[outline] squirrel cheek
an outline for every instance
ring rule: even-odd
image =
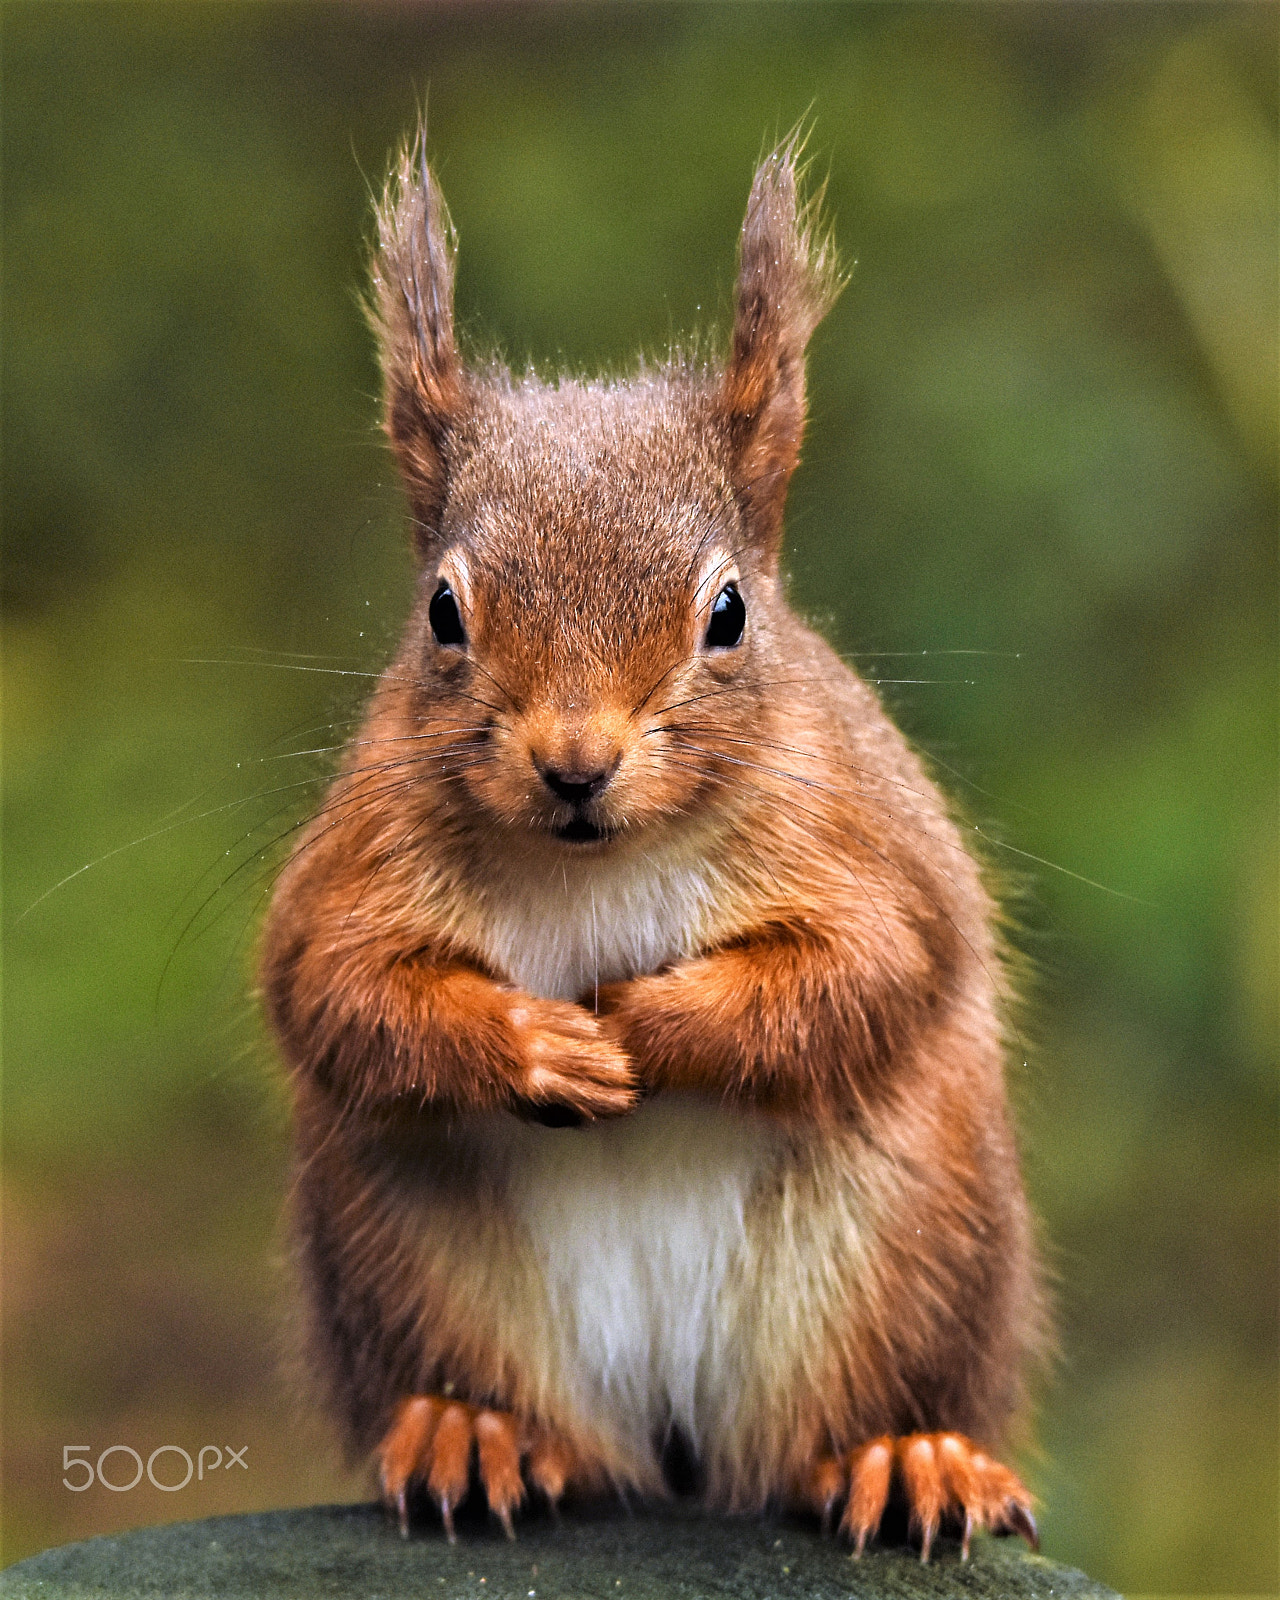
[[[743,661],[740,651],[718,653],[704,657],[704,665],[706,670],[718,684],[729,684],[741,677]]]

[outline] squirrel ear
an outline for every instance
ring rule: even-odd
[[[384,426],[396,453],[410,499],[418,547],[425,553],[437,533],[446,493],[452,447],[470,406],[470,384],[455,347],[453,316],[456,237],[444,200],[427,166],[423,130],[405,147],[377,212],[378,242],[372,265],[372,297],[368,312],[378,339],[384,391]]]
[[[732,347],[716,403],[731,445],[733,482],[745,506],[752,535],[775,553],[780,536],[783,505],[790,477],[798,461],[805,416],[804,352],[809,337],[843,287],[832,242],[819,226],[821,193],[803,205],[797,197],[798,133],[766,158],[756,172],[741,233]]]

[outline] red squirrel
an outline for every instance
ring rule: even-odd
[[[297,1163],[293,1222],[310,1315],[311,1358],[353,1454],[376,1457],[383,1497],[406,1531],[414,1504],[435,1501],[450,1538],[461,1499],[479,1493],[508,1532],[522,1502],[611,1489],[664,1494],[663,1447],[679,1439],[703,1504],[726,1511],[812,1507],[860,1552],[895,1503],[926,1558],[940,1528],[1036,1534],[1029,1491],[995,1456],[1024,1403],[1024,1373],[1045,1338],[1042,1295],[1004,1085],[1002,1035],[1007,998],[992,900],[936,788],[867,685],[788,608],[779,564],[785,494],[802,445],[806,342],[842,285],[813,204],[799,201],[794,139],[757,170],[741,235],[730,348],[716,364],[678,355],[625,381],[544,380],[462,360],[453,325],[455,236],[419,137],[406,148],[379,209],[371,304],[384,378],[384,422],[407,493],[418,565],[416,598],[397,657],[382,675],[325,801],[278,880],[260,966],[270,1019],[291,1072]]]

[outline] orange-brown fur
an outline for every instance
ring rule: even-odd
[[[508,1518],[520,1467],[548,1493],[612,1482],[660,1491],[659,1441],[643,1438],[636,1417],[692,1429],[709,1504],[845,1503],[844,1526],[860,1545],[878,1524],[893,1471],[927,1544],[944,1513],[1018,1526],[1027,1501],[966,1440],[997,1448],[1022,1400],[1023,1367],[1042,1336],[1036,1273],[1003,1082],[1000,963],[989,896],[936,790],[867,687],[787,608],[778,569],[783,503],[804,427],[804,345],[838,288],[829,251],[796,201],[793,150],[761,165],[744,225],[732,347],[723,370],[676,361],[622,384],[545,383],[463,365],[452,337],[453,244],[446,212],[418,150],[408,152],[381,213],[373,308],[385,374],[385,421],[408,492],[420,562],[419,600],[329,796],[281,878],[265,937],[262,974],[270,1015],[293,1076],[298,1160],[296,1231],[311,1298],[315,1358],[354,1452],[380,1447],[385,1485],[419,1476],[447,1510],[475,1447],[491,1503]],[[633,1337],[665,1270],[708,1299],[688,1330],[719,1329],[685,1384],[666,1356],[626,1350],[583,1375],[590,1290],[574,1277],[580,1237],[558,1196],[590,1193],[597,1174],[624,1298],[603,1344]],[[613,1174],[634,1172],[643,1216],[680,1218],[681,1185],[701,1183],[700,1129],[705,1128],[711,1200],[728,1220],[722,1243],[698,1197],[668,1241],[629,1237]],[[746,605],[746,633],[731,649],[705,645],[711,608],[731,575]],[[428,612],[442,581],[455,595],[466,645],[438,644]],[[595,798],[565,802],[542,775],[610,774]],[[966,1435],[958,1444],[892,1445],[913,1434]],[[664,1189],[663,1149],[683,1152]]]

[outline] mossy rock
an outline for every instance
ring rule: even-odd
[[[908,1548],[870,1550],[856,1563],[842,1546],[798,1521],[710,1517],[678,1506],[630,1514],[615,1508],[576,1512],[555,1523],[548,1518],[526,1518],[513,1544],[485,1525],[463,1527],[455,1547],[435,1528],[403,1540],[376,1506],[339,1506],[222,1517],[168,1525],[63,1546],[16,1564],[0,1575],[0,1594],[56,1600],[91,1597],[165,1596],[172,1600],[309,1600],[314,1597],[402,1600],[672,1600],[894,1600],[996,1597],[1006,1600],[1115,1596],[1080,1573],[1029,1553],[1015,1540],[977,1539],[969,1563],[960,1562],[958,1544],[942,1539],[927,1567]]]

